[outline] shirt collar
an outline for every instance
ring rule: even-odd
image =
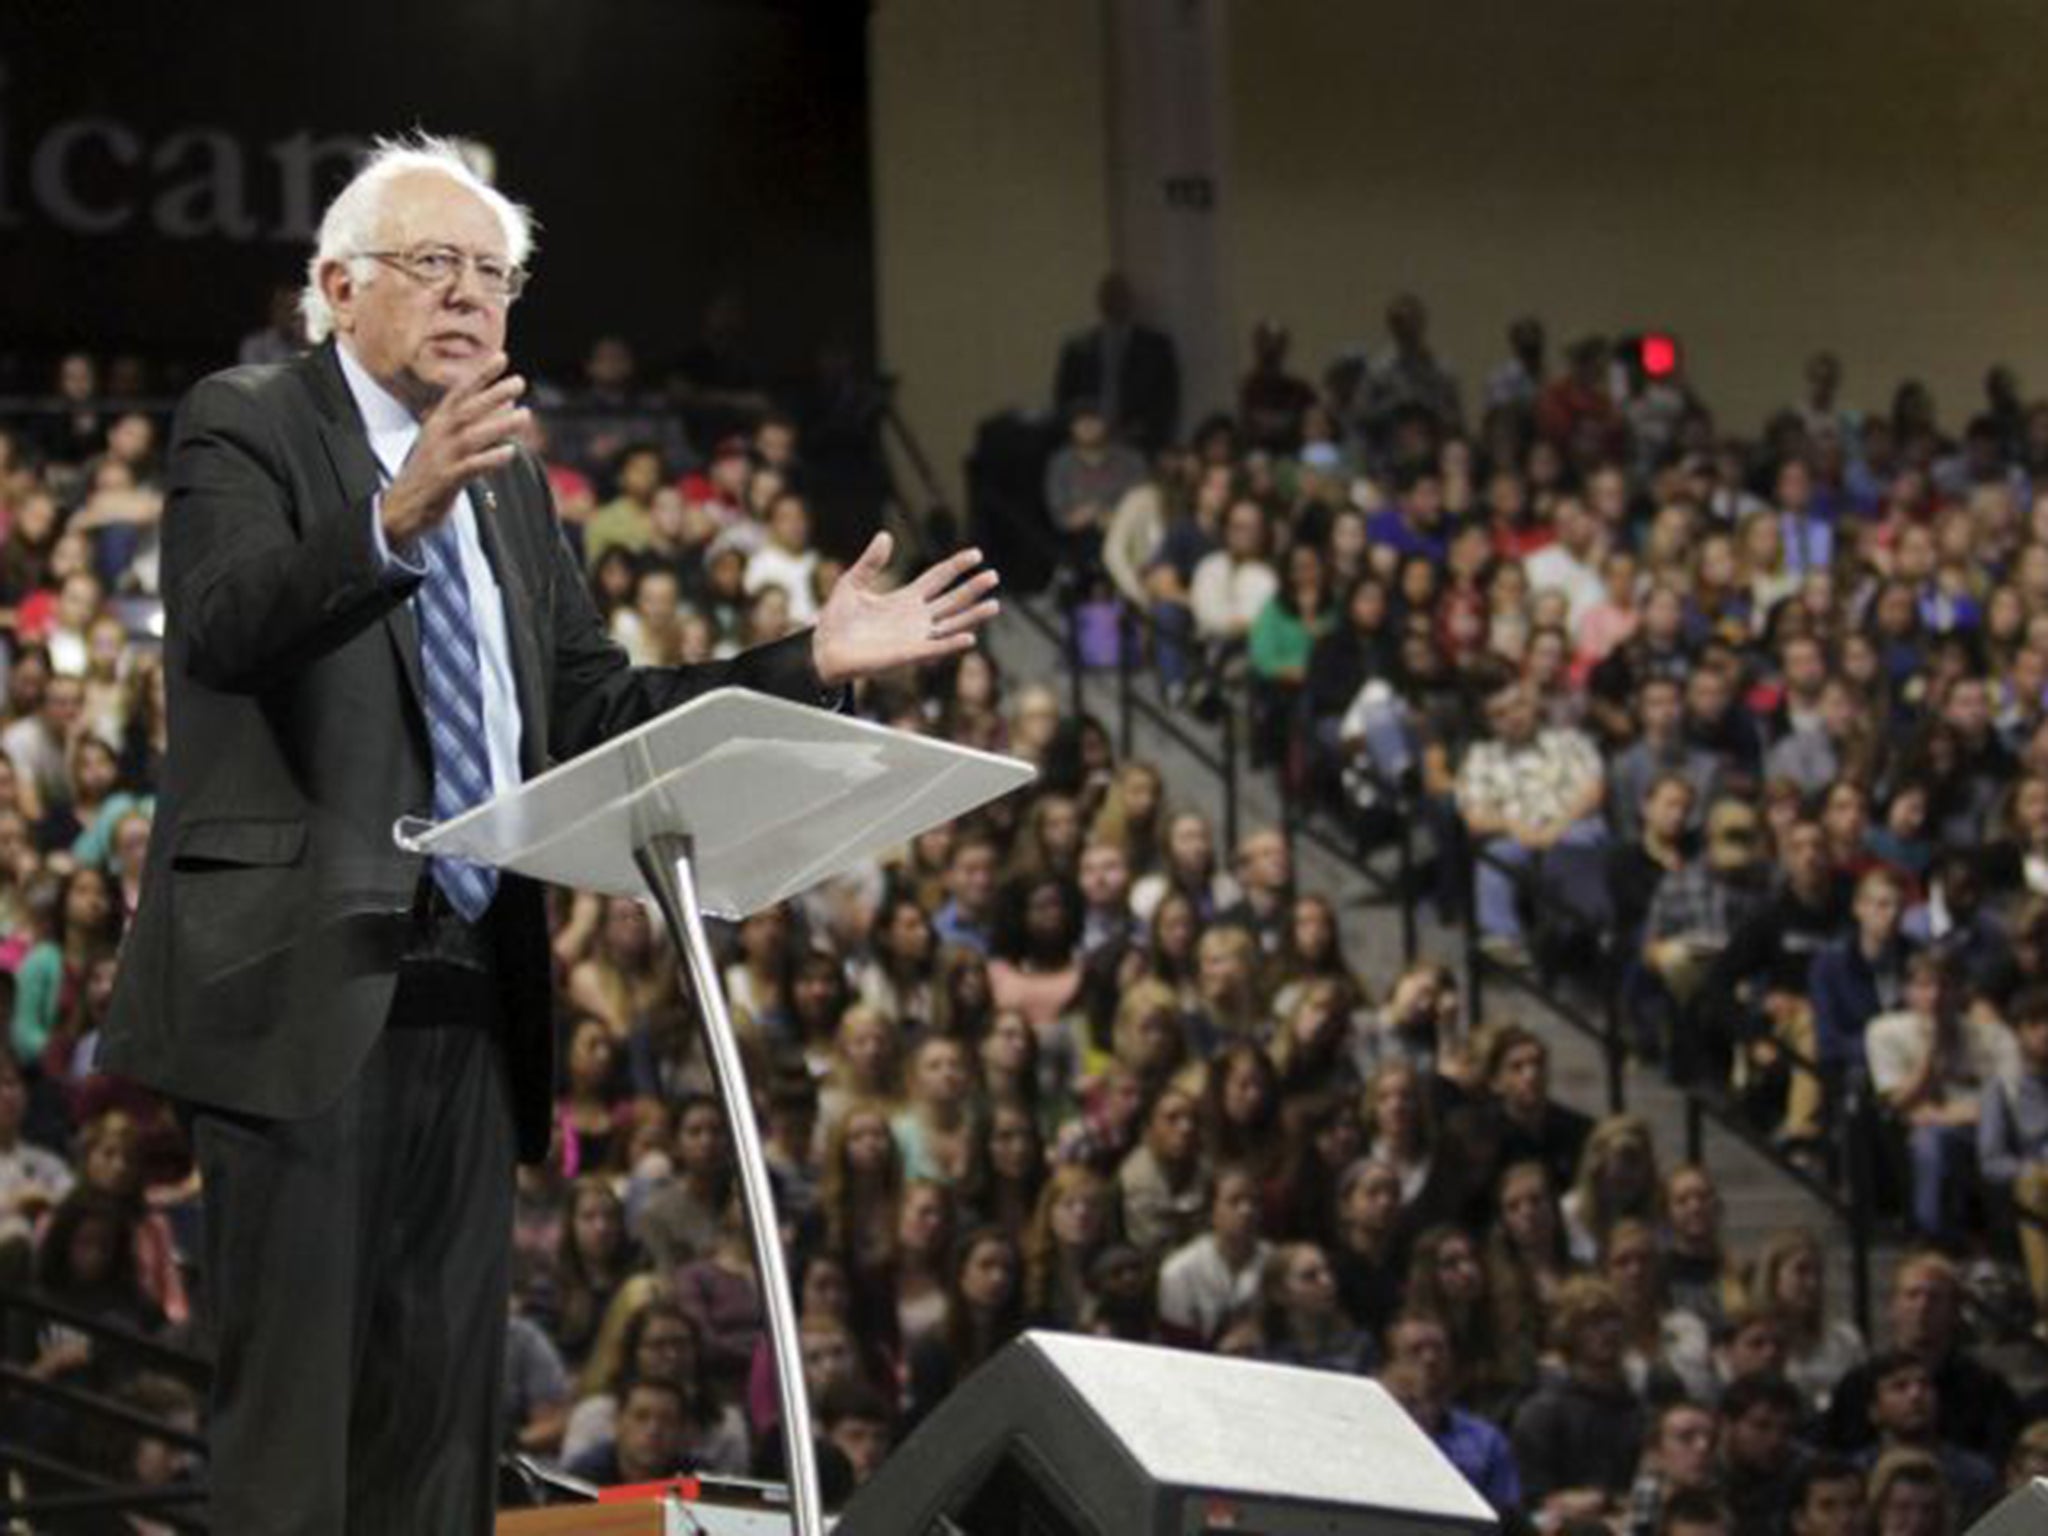
[[[373,449],[388,471],[395,473],[397,465],[402,463],[419,431],[419,424],[404,404],[380,384],[353,356],[351,349],[345,340],[337,343],[336,352],[345,380],[365,424]]]

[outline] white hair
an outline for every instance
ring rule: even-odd
[[[442,175],[479,197],[497,218],[503,228],[509,259],[522,266],[532,251],[534,222],[529,210],[505,197],[488,180],[491,157],[483,146],[420,132],[402,138],[378,138],[352,180],[330,202],[323,214],[300,303],[308,337],[317,344],[334,330],[334,316],[321,285],[321,271],[332,262],[348,262],[357,282],[369,282],[376,267],[362,257],[377,241],[385,196],[394,181],[422,171]]]

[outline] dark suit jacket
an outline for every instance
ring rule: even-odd
[[[1174,343],[1164,332],[1133,324],[1126,339],[1118,371],[1118,419],[1110,426],[1150,456],[1172,441],[1179,413],[1179,368]],[[1107,390],[1103,366],[1102,331],[1099,327],[1074,335],[1064,344],[1058,361],[1054,393],[1055,409],[1063,415],[1079,400],[1105,401]]]
[[[388,575],[377,558],[371,522],[379,470],[331,344],[286,364],[233,369],[203,380],[183,402],[173,434],[163,531],[170,745],[139,910],[126,944],[102,1059],[106,1066],[187,1101],[269,1118],[303,1118],[335,1102],[386,1022],[423,861],[393,843],[396,818],[430,811],[432,770],[423,717],[418,634],[408,599],[418,581]],[[559,528],[540,466],[524,457],[487,479],[496,509],[477,505],[483,542],[503,594],[522,718],[521,769],[528,777],[704,690],[732,683],[814,702],[820,694],[805,634],[722,663],[681,670],[633,669],[607,636]],[[507,1045],[522,1156],[544,1152],[551,1085],[550,968],[540,887],[506,876],[493,911],[510,1036]]]

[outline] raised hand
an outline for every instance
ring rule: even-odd
[[[422,419],[420,434],[410,455],[382,498],[381,513],[385,538],[395,548],[446,519],[464,482],[510,463],[517,440],[529,425],[530,412],[517,404],[526,384],[518,374],[500,378],[508,362],[501,351],[488,357],[481,367],[450,388]]]
[[[894,546],[889,533],[878,533],[856,563],[838,580],[820,611],[813,634],[814,670],[829,687],[899,667],[934,661],[972,648],[975,631],[997,615],[1000,605],[989,595],[999,583],[995,571],[983,568],[980,551],[970,548],[939,562],[899,589],[885,590],[881,582]]]

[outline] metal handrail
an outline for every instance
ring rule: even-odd
[[[1666,1082],[1684,1098],[1687,1159],[1701,1161],[1706,1121],[1756,1153],[1820,1201],[1847,1226],[1851,1251],[1850,1276],[1853,1310],[1858,1327],[1868,1334],[1872,1315],[1872,1243],[1876,1201],[1866,1173],[1874,1150],[1875,1129],[1859,1095],[1851,1095],[1842,1145],[1846,1192],[1794,1161],[1747,1118],[1695,1084],[1667,1077]],[[1610,1113],[1626,1112],[1628,1051],[1620,1017],[1620,955],[1604,937],[1598,940],[1600,989],[1607,1003],[1597,1023],[1528,969],[1487,956],[1480,942],[1474,899],[1465,921],[1465,978],[1475,1012],[1489,971],[1509,983],[1567,1025],[1594,1039],[1603,1053]],[[1472,848],[1469,878],[1475,883],[1481,863],[1505,875],[1525,892],[1538,879],[1534,871],[1492,858],[1482,846]],[[1781,1040],[1774,1047],[1793,1071],[1818,1079],[1826,1092],[1836,1087],[1823,1065]]]
[[[47,1400],[185,1449],[204,1452],[207,1443],[204,1435],[160,1421],[109,1396],[78,1387],[43,1379],[18,1366],[0,1365],[0,1394],[14,1392]]]
[[[111,1321],[40,1289],[0,1286],[0,1313],[13,1309],[43,1316],[119,1346],[125,1352],[143,1357],[180,1374],[200,1378],[210,1375],[213,1363],[203,1354]]]
[[[46,1494],[16,1500],[0,1496],[0,1522],[27,1521],[33,1530],[38,1522],[61,1516],[95,1513],[123,1513],[148,1511],[176,1530],[205,1534],[210,1528],[204,1521],[183,1513],[187,1506],[203,1504],[209,1495],[204,1486],[186,1485],[158,1488],[135,1485],[70,1493]],[[12,1459],[10,1453],[0,1459]]]
[[[1875,1128],[1860,1104],[1851,1106],[1843,1148],[1849,1188],[1845,1194],[1792,1161],[1765,1135],[1695,1085],[1670,1082],[1685,1098],[1689,1156],[1698,1157],[1704,1124],[1712,1122],[1825,1203],[1849,1228],[1852,1252],[1851,1282],[1857,1321],[1867,1332],[1871,1311],[1871,1243],[1875,1202],[1866,1174]],[[1617,960],[1610,944],[1600,944],[1602,990],[1608,1002],[1597,1020],[1527,969],[1494,961],[1481,950],[1475,915],[1469,910],[1464,920],[1464,968],[1469,1010],[1476,1019],[1488,973],[1496,975],[1570,1027],[1598,1043],[1602,1051],[1608,1103],[1615,1113],[1626,1109],[1628,1053],[1620,1020]],[[1120,750],[1129,755],[1133,716],[1142,716],[1171,737],[1223,782],[1228,843],[1236,843],[1237,751],[1234,701],[1225,701],[1220,757],[1198,750],[1185,728],[1134,690],[1132,629],[1156,634],[1153,620],[1119,592],[1104,600],[1115,602],[1120,615],[1118,657]],[[1419,807],[1416,796],[1369,767],[1377,791],[1397,810],[1400,870],[1391,884],[1352,851],[1340,848],[1290,811],[1284,818],[1290,836],[1302,832],[1384,892],[1395,894],[1402,911],[1404,954],[1413,959],[1418,924],[1412,879],[1412,830]],[[1081,708],[1084,682],[1074,600],[1068,599],[1059,625],[1027,603],[1013,604],[1042,635],[1061,648],[1068,665],[1076,712]],[[1467,876],[1475,879],[1481,859],[1505,872],[1519,884],[1533,878],[1532,872],[1502,864],[1473,847]],[[1779,1041],[1779,1052],[1792,1070],[1827,1079],[1820,1065]]]
[[[0,1489],[0,1523],[34,1520],[98,1510],[151,1510],[176,1529],[205,1532],[205,1522],[179,1513],[177,1506],[202,1502],[207,1494],[202,1486],[182,1485],[172,1490],[110,1488],[105,1478],[22,1446],[0,1444],[0,1465],[14,1465],[40,1481],[82,1490],[9,1500]],[[0,1316],[11,1309],[50,1319],[86,1334],[98,1344],[202,1385],[211,1374],[211,1364],[203,1355],[106,1320],[41,1290],[0,1287]],[[153,1417],[100,1392],[57,1381],[47,1381],[18,1366],[0,1365],[0,1397],[12,1394],[52,1402],[74,1414],[105,1422],[186,1450],[204,1451],[204,1435]]]

